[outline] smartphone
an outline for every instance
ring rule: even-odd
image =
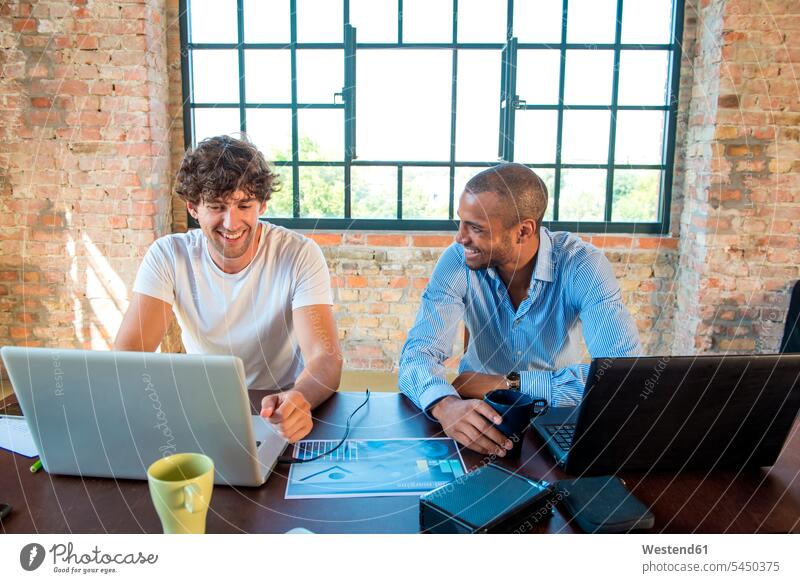
[[[564,506],[581,529],[588,533],[616,533],[651,529],[655,522],[654,516],[647,507],[627,490],[623,481],[615,476],[599,476],[561,480],[553,484]]]

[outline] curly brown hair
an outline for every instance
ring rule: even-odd
[[[194,150],[188,150],[182,161],[176,177],[176,193],[185,201],[196,205],[230,197],[233,193],[240,190],[262,202],[267,202],[280,185],[279,177],[258,149],[246,139],[238,139],[225,135],[203,139]]]

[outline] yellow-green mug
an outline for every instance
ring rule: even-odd
[[[206,517],[213,490],[214,470],[213,460],[206,455],[195,453],[179,453],[160,459],[149,466],[147,473],[150,494],[165,534],[205,534]]]

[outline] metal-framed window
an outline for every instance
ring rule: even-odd
[[[180,0],[185,140],[187,147],[210,134],[245,132],[279,169],[285,186],[268,207],[269,221],[297,228],[425,230],[453,230],[459,192],[470,175],[501,160],[521,162],[535,169],[549,186],[550,199],[545,221],[551,228],[588,232],[668,233],[684,0],[289,0]]]

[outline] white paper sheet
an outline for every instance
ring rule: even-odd
[[[35,457],[39,455],[38,451],[26,422],[23,417],[4,416],[0,415],[0,447],[17,453],[27,457]]]

